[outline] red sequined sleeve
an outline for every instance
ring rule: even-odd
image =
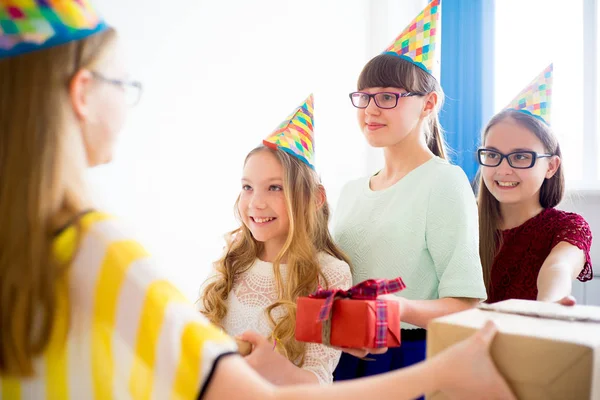
[[[586,261],[583,269],[577,278],[583,282],[593,279],[593,273],[590,255],[590,251],[592,240],[592,234],[589,226],[585,219],[579,215],[574,213],[565,213],[556,222],[556,232],[552,244],[552,248],[561,242],[566,242],[575,246],[584,251]]]

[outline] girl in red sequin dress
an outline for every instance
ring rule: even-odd
[[[572,280],[576,278],[583,282],[593,278],[590,254],[592,234],[586,221],[580,215],[555,209],[564,195],[564,180],[560,147],[551,129],[544,120],[526,112],[508,109],[494,116],[484,131],[482,148],[478,150],[478,159],[481,166],[481,178],[479,194],[480,250],[489,303],[515,298],[546,301],[558,301],[571,294]]]

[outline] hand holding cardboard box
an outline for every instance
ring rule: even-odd
[[[519,399],[531,400],[600,399],[600,307],[584,306],[565,307],[557,304],[520,300],[510,300],[490,305],[483,305],[479,308],[450,315],[433,320],[428,326],[427,357],[432,357],[451,345],[468,337],[490,320],[494,321],[499,331],[492,344],[490,351],[495,364]],[[437,393],[427,398],[439,400],[444,399],[443,395]]]

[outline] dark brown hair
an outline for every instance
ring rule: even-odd
[[[444,96],[443,91],[437,80],[433,76],[414,64],[399,57],[387,54],[382,54],[375,57],[368,62],[363,69],[359,77],[357,86],[358,90],[375,87],[391,87],[402,88],[409,92],[424,94],[435,92],[438,94],[438,103],[434,112],[430,115],[426,135],[427,143],[430,150],[437,156],[442,158],[446,158],[446,145],[443,135],[443,131],[438,118],[438,110],[442,107]]]
[[[485,283],[489,293],[489,287],[491,270],[494,259],[501,244],[501,235],[498,228],[501,221],[500,204],[483,182],[483,178],[480,173],[478,201],[479,219],[480,253]],[[508,109],[494,116],[483,131],[482,142],[484,144],[490,129],[495,125],[505,120],[510,119],[531,132],[542,142],[546,152],[561,157],[561,150],[557,139],[549,126],[532,115],[512,109]],[[565,188],[565,180],[561,164],[552,178],[544,180],[540,190],[540,203],[543,208],[552,208],[559,204],[563,197]]]

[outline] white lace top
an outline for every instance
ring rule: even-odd
[[[227,333],[233,336],[239,335],[248,330],[253,330],[264,336],[269,336],[272,331],[265,309],[277,300],[276,286],[272,263],[265,262],[257,259],[254,264],[249,270],[238,277],[228,298],[228,312],[222,324]],[[339,361],[342,352],[323,345],[309,343],[306,347],[307,351],[303,368],[314,373],[321,384],[333,382],[333,372]],[[327,281],[329,287],[347,289],[352,285],[352,278],[350,269],[347,263],[325,253],[319,253],[319,259],[323,274]],[[286,265],[281,265],[281,271],[284,278],[286,273]],[[272,314],[277,318],[279,309],[275,309]],[[325,282],[321,282],[321,286],[325,286]]]

